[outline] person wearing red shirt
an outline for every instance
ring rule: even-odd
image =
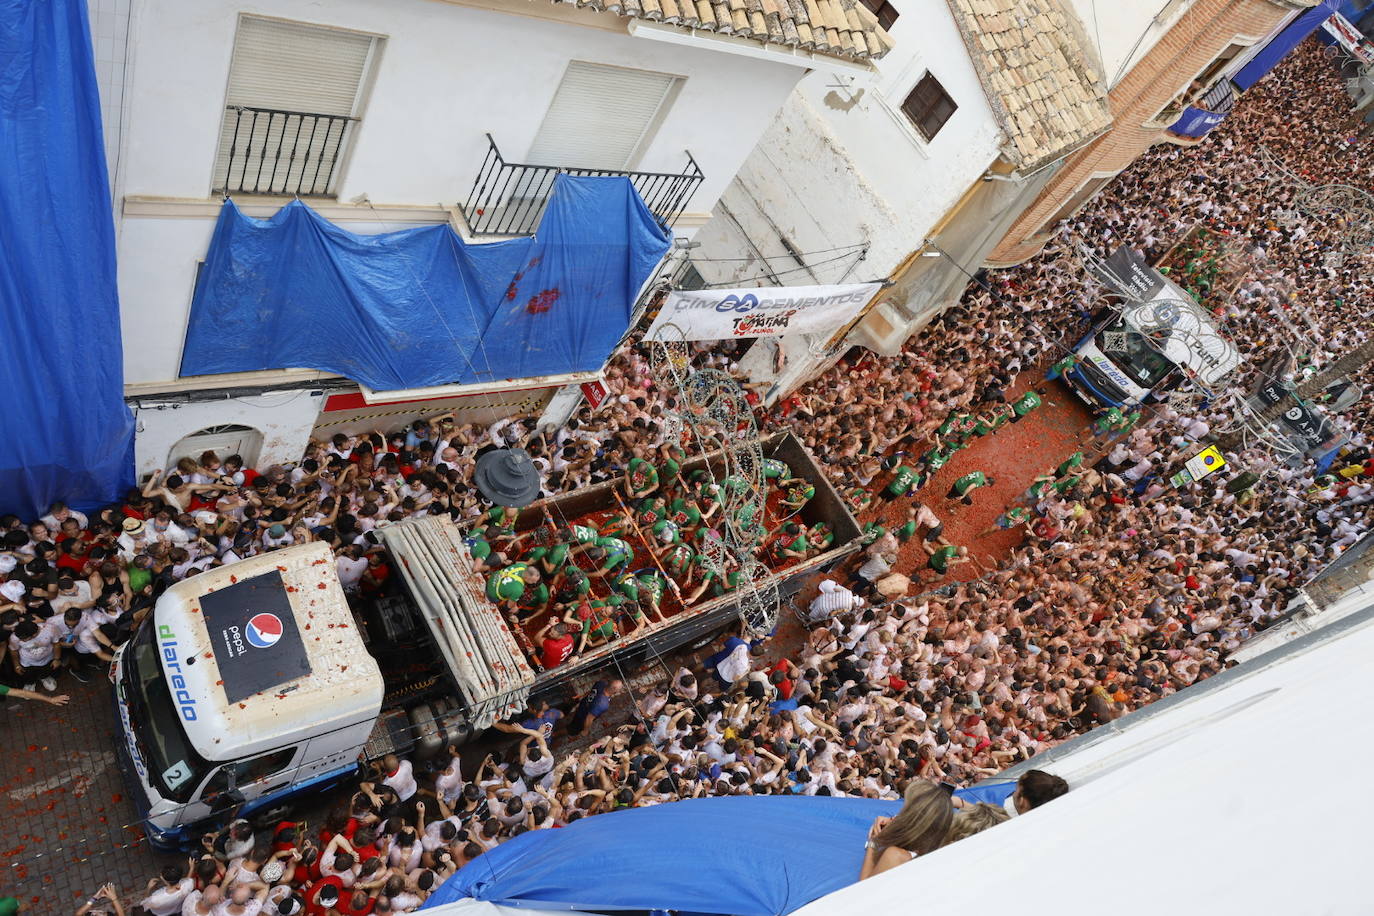
[[[330,876],[321,879],[310,886],[305,895],[306,904],[305,909],[306,916],[325,916],[331,908],[336,908],[343,900],[343,896],[346,892],[344,888],[342,879],[336,876]]]
[[[563,622],[554,617],[539,632],[535,638],[541,639],[541,664],[545,671],[565,662],[571,655],[574,647],[574,639]]]
[[[351,894],[345,893],[334,907],[341,916],[370,916],[373,912],[376,900],[365,891],[360,889],[355,889]]]

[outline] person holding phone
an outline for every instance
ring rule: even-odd
[[[107,883],[87,899],[75,912],[75,916],[125,916],[125,912],[113,883]]]

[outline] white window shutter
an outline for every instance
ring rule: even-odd
[[[535,164],[617,171],[626,169],[643,146],[678,78],[654,72],[608,66],[580,61],[571,61],[527,156],[528,163]]]
[[[338,167],[356,124],[348,120],[359,113],[361,93],[378,39],[373,36],[318,26],[245,16],[240,18],[229,77],[226,106],[212,180],[214,189],[330,195],[339,176]],[[335,117],[327,118],[236,111],[240,107]]]

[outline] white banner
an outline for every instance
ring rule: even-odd
[[[1352,23],[1339,13],[1333,13],[1331,17],[1322,23],[1323,29],[1339,42],[1342,47],[1354,57],[1365,64],[1374,63],[1374,47]]]
[[[803,334],[831,333],[855,317],[881,288],[880,282],[844,285],[781,287],[723,290],[675,291],[669,293],[657,317],[646,334],[646,340],[710,340]]]

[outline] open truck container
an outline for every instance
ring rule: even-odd
[[[135,637],[118,652],[110,670],[123,737],[119,753],[150,842],[160,850],[190,845],[229,808],[265,821],[278,817],[303,795],[332,787],[358,773],[358,764],[396,751],[431,760],[447,744],[460,744],[506,715],[518,713],[532,697],[565,698],[573,680],[603,668],[629,672],[682,645],[703,643],[737,620],[737,598],[733,593],[674,610],[668,618],[541,673],[531,665],[501,613],[488,601],[459,527],[444,515],[398,523],[379,530],[400,580],[389,595],[350,603],[339,584],[333,556],[323,543],[290,547],[203,573],[169,587]],[[830,569],[859,547],[861,530],[808,452],[789,432],[765,439],[764,456],[779,458],[816,489],[799,516],[807,525],[828,521],[836,538],[828,551],[778,570],[771,579],[784,601],[812,574]],[[571,519],[619,508],[619,478],[547,501],[551,517]],[[537,503],[521,515],[520,530],[530,530],[543,519]],[[705,458],[684,462],[684,474],[703,466]],[[713,455],[712,468],[720,475],[722,457]]]

